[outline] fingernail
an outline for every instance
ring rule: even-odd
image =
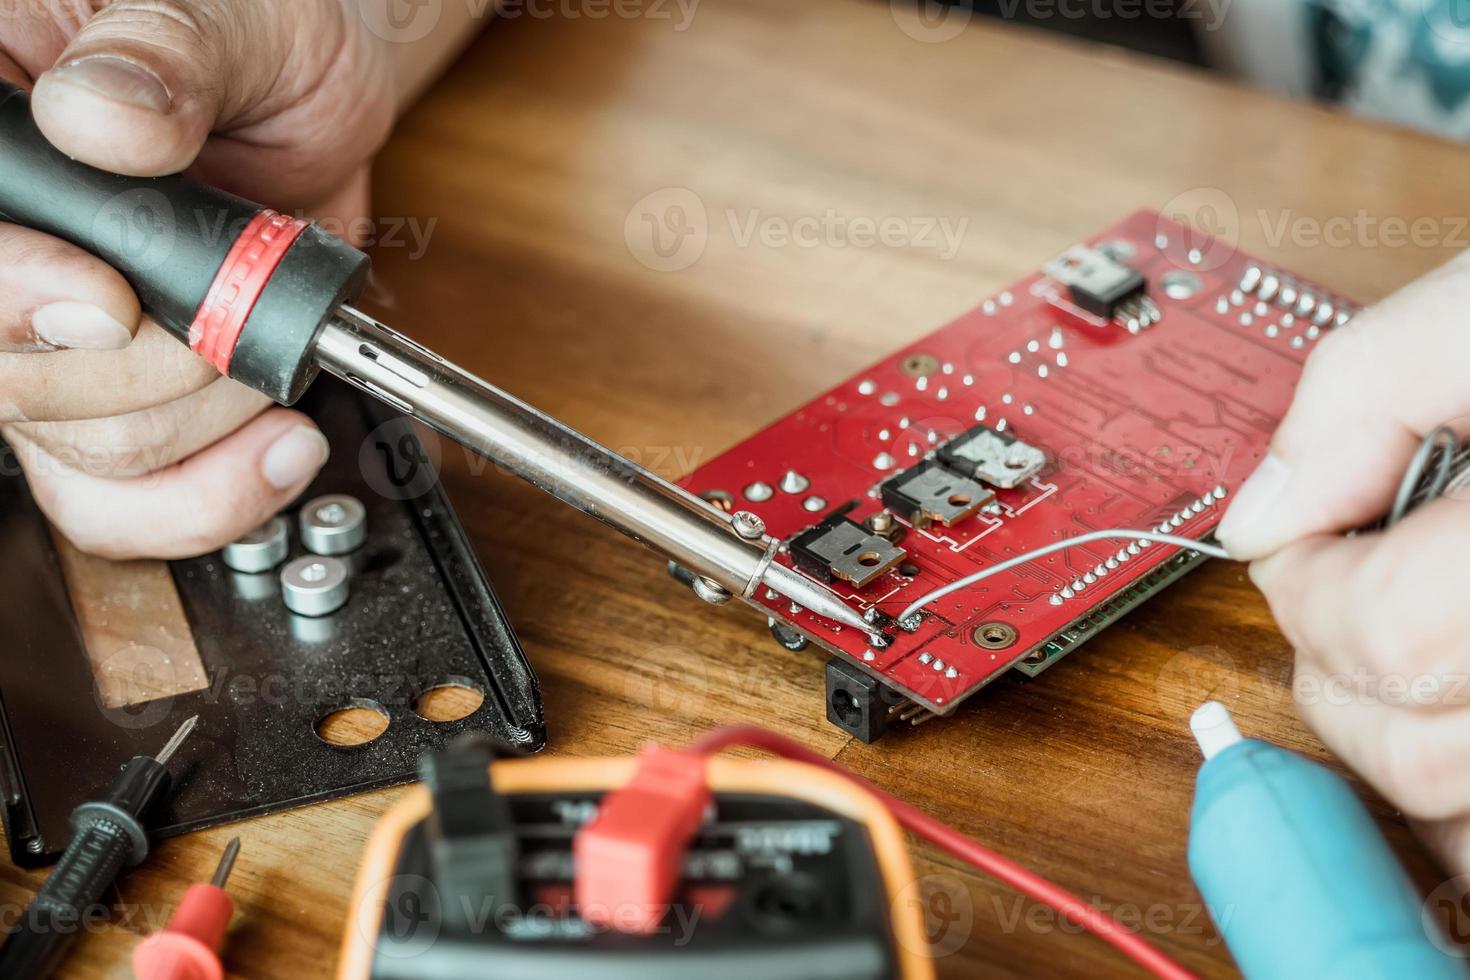
[[[32,331],[41,340],[54,347],[61,348],[93,350],[116,350],[128,346],[133,337],[125,326],[98,307],[83,302],[63,301],[42,306],[33,312],[30,319]]]
[[[1230,554],[1239,560],[1260,557],[1257,553],[1264,535],[1274,523],[1275,513],[1286,491],[1290,478],[1290,466],[1274,453],[1268,454],[1241,488],[1217,530],[1217,538]]]
[[[70,62],[51,71],[54,77],[89,89],[107,98],[159,113],[168,113],[172,108],[172,98],[162,80],[151,69],[132,61],[111,55],[96,55]]]
[[[328,459],[330,448],[326,438],[316,429],[302,425],[290,430],[278,438],[266,451],[261,460],[261,472],[267,482],[277,489],[285,490],[298,486],[316,475]]]

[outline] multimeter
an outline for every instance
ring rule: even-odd
[[[765,980],[930,980],[934,975],[920,904],[898,898],[915,881],[902,831],[882,802],[843,777],[804,763],[712,757],[655,748],[638,757],[598,759],[514,759],[493,761],[485,747],[459,742],[423,762],[424,782],[384,815],[369,843],[356,884],[338,972],[339,980],[579,977],[700,980],[758,976]]]

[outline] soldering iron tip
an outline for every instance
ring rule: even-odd
[[[234,837],[227,843],[211,882],[215,888],[223,888],[227,882],[231,873],[240,849],[241,842],[239,837]]]
[[[195,715],[185,721],[169,740],[155,758],[156,762],[161,765],[165,765],[197,724],[199,716]]]

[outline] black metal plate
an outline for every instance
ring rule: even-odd
[[[240,577],[214,555],[170,564],[209,684],[205,690],[116,709],[102,706],[50,534],[7,446],[0,462],[0,693],[0,785],[6,834],[14,861],[32,867],[55,859],[69,840],[68,816],[76,805],[105,787],[122,764],[135,755],[154,753],[185,718],[200,714],[199,725],[171,763],[176,785],[158,832],[167,835],[410,780],[421,755],[468,731],[486,732],[511,752],[534,752],[545,744],[545,729],[538,684],[489,584],[407,421],[325,377],[299,406],[316,420],[333,444],[333,458],[302,499],[331,491],[362,499],[368,510],[369,541],[353,558],[352,596],[344,609],[316,621],[293,616],[281,601],[276,573]],[[359,700],[381,704],[391,721],[385,733],[365,745],[348,748],[327,744],[315,734],[322,716]],[[481,689],[485,701],[472,715],[453,723],[432,723],[411,708],[420,692],[451,678]],[[292,557],[302,552],[292,512]]]

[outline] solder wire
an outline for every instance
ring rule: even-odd
[[[1462,446],[1452,430],[1441,425],[1426,435],[1407,468],[1399,486],[1389,513],[1380,526],[1392,527],[1418,507],[1441,496],[1463,478],[1470,478],[1470,449]],[[1015,556],[926,594],[913,602],[899,614],[898,621],[902,626],[924,608],[946,596],[1035,559],[1092,542],[1104,540],[1144,540],[1186,548],[1216,558],[1230,560],[1230,555],[1221,547],[1174,535],[1142,530],[1111,529],[1085,533]]]
[[[1181,536],[1145,530],[1110,529],[1089,532],[1047,545],[1005,560],[924,595],[905,608],[897,617],[901,627],[925,607],[938,600],[990,577],[1004,572],[1023,564],[1054,553],[1090,543],[1107,540],[1147,541],[1175,546],[1195,551],[1215,558],[1230,559],[1228,553],[1221,547]]]
[[[1457,456],[1460,445],[1455,433],[1447,427],[1440,426],[1430,432],[1417,449],[1400,483],[1393,506],[1387,519],[1387,526],[1392,527],[1417,506],[1442,496],[1455,475]],[[1438,465],[1432,477],[1426,480],[1426,472],[1431,462],[1438,460]]]

